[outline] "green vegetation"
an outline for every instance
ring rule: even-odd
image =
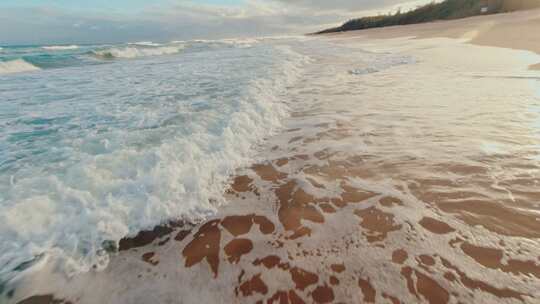
[[[439,20],[446,20],[463,18],[483,14],[491,14],[501,12],[503,7],[503,0],[447,0],[440,3],[433,3],[425,5],[404,13],[400,11],[393,14],[365,17],[351,20],[343,24],[342,26],[321,31],[317,34],[327,33],[383,27],[399,25],[413,24],[429,22]],[[488,10],[483,12],[481,8],[485,8]]]

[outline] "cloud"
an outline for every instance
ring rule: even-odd
[[[19,8],[0,7],[0,44],[90,43],[100,43],[121,42],[137,40],[181,40],[197,38],[213,38],[283,34],[300,34],[335,25],[354,17],[376,12],[380,10],[385,11],[404,0],[246,0],[240,5],[233,6],[204,4],[200,2],[171,0],[165,3],[148,6],[135,13],[99,12],[97,8],[91,11],[74,11],[52,6]],[[427,0],[417,0],[423,3]]]
[[[0,9],[0,44],[38,44],[61,43],[104,43],[131,40],[140,37],[153,37],[160,32],[161,24],[150,20],[144,20],[135,16],[126,16],[102,14],[93,14],[70,12],[54,7],[34,7],[30,8],[10,8]]]
[[[405,2],[402,0],[334,0],[330,1],[326,0],[278,0],[282,3],[288,5],[293,5],[310,8],[316,9],[329,10],[336,10],[336,9],[360,11],[361,10],[368,10],[387,7],[394,5]]]

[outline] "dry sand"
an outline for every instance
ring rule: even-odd
[[[374,39],[383,39],[405,37],[413,36],[419,39],[442,37],[461,39],[462,38],[468,39],[470,43],[481,45],[526,50],[540,54],[540,9],[513,12],[501,14],[474,17],[465,19],[401,26],[347,32],[335,34],[330,34],[327,36],[348,37],[364,37]],[[540,63],[531,66],[531,69],[540,69]]]

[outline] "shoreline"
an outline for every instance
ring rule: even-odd
[[[540,168],[528,160],[535,152],[518,150],[517,156],[503,154],[535,142],[527,125],[505,125],[518,119],[512,115],[523,108],[520,99],[535,100],[522,79],[505,78],[504,87],[494,93],[492,87],[500,83],[495,72],[519,73],[525,69],[514,50],[481,47],[485,43],[499,43],[490,39],[494,26],[483,19],[477,25],[486,27],[472,34],[470,24],[449,28],[439,35],[418,25],[417,34],[425,39],[382,41],[378,39],[405,37],[414,32],[410,29],[391,29],[383,33],[368,33],[369,38],[358,42],[361,33],[338,34],[335,48],[311,54],[318,59],[309,70],[308,80],[290,88],[290,104],[294,109],[282,132],[269,138],[259,149],[261,161],[238,171],[225,194],[229,203],[219,208],[217,214],[200,223],[160,226],[120,242],[120,251],[105,270],[68,278],[47,269],[35,275],[16,295],[55,293],[55,296],[33,298],[50,304],[56,297],[79,303],[143,303],[176,301],[180,298],[187,303],[214,302],[254,303],[258,301],[273,303],[326,303],[341,301],[405,303],[494,302],[533,303],[540,295],[534,287],[540,280],[540,266],[535,253],[540,249],[533,241],[540,239],[540,227],[530,201],[539,194],[526,190],[539,176],[526,173]],[[476,43],[464,44],[454,39],[472,38]],[[486,137],[495,143],[482,146]],[[129,290],[134,293],[126,295],[119,291]]]

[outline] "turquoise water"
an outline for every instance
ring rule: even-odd
[[[211,49],[227,49],[249,48],[253,46],[252,43],[259,43],[254,40],[219,40],[213,41],[197,40],[195,41],[180,41],[165,43],[141,42],[112,45],[63,45],[41,46],[37,45],[21,46],[0,46],[0,75],[25,71],[22,65],[24,63],[37,69],[49,69],[82,66],[105,63],[104,60],[127,59],[184,53],[183,54],[203,51],[207,51]],[[5,65],[12,65],[13,69],[8,70]]]

